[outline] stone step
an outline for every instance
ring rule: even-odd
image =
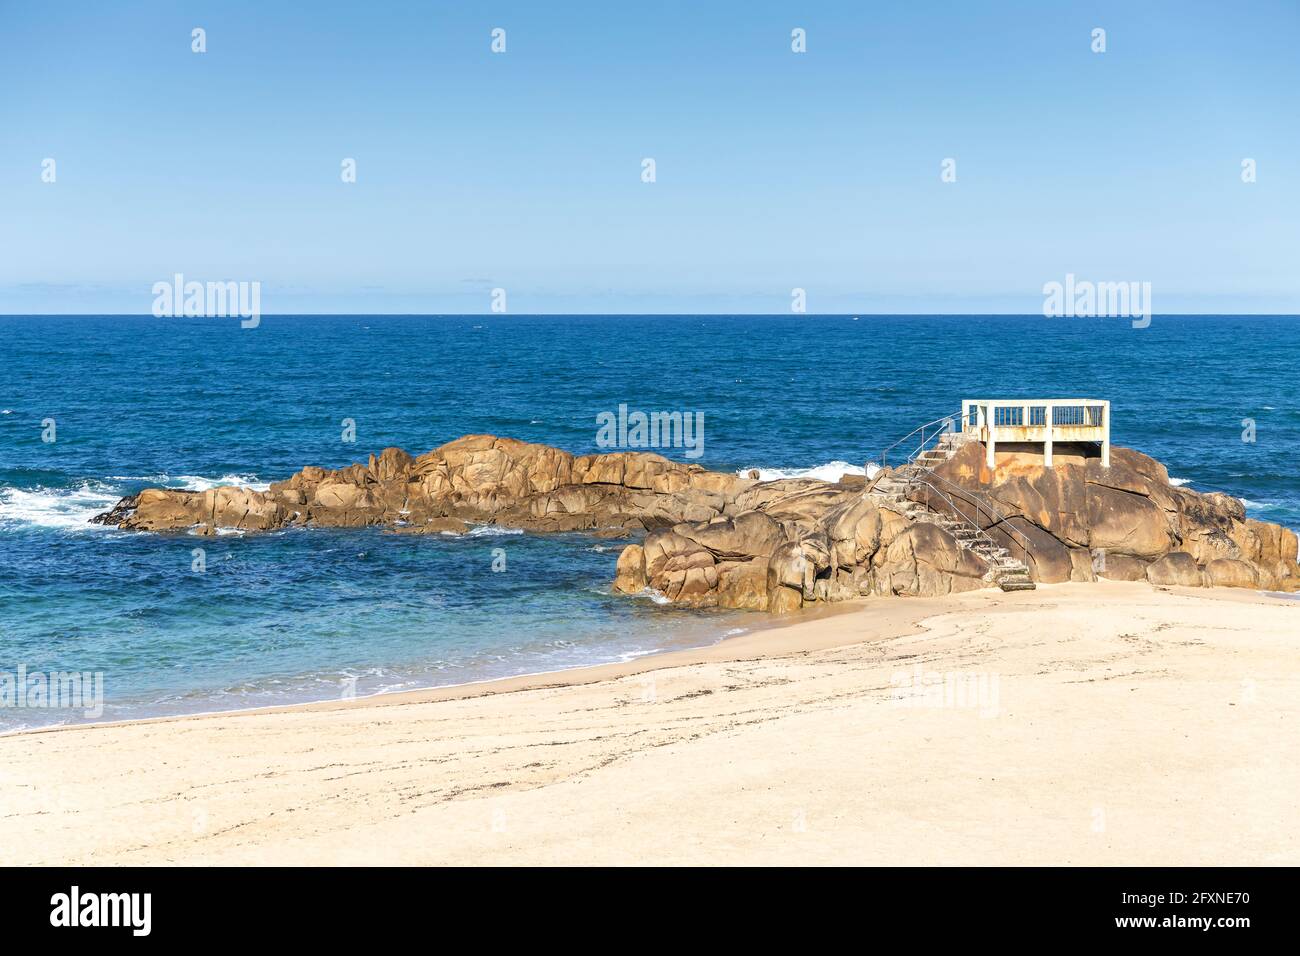
[[[1033,590],[1037,588],[1035,584],[1032,580],[1027,580],[1005,581],[1000,581],[998,585],[1001,590],[1006,591]]]
[[[940,527],[955,539],[959,547],[979,557],[989,568],[988,577],[1004,591],[1034,589],[1035,585],[1025,565],[1005,548],[994,543],[987,533],[964,518],[933,510],[926,505],[910,500],[906,496],[912,478],[918,477],[932,465],[949,460],[960,445],[969,439],[944,435],[936,447],[922,451],[911,460],[876,482],[871,493],[887,501],[901,505],[899,512],[911,522],[924,522]]]

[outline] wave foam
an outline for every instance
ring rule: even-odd
[[[87,480],[72,488],[56,489],[41,487],[27,490],[14,488],[0,488],[0,525],[23,525],[70,530],[100,530],[103,526],[90,524],[90,519],[112,507],[122,497],[117,490],[104,482]]]
[[[181,475],[169,480],[180,484],[176,485],[169,484],[168,487],[178,487],[184,490],[203,491],[225,486],[237,486],[260,492],[269,490],[270,483],[259,481],[256,475],[248,474],[228,474],[215,479],[211,479],[199,476]]]
[[[254,474],[230,474],[214,479],[190,475],[172,476],[161,474],[144,476],[113,475],[105,479],[85,479],[68,488],[53,488],[38,486],[28,489],[8,487],[0,489],[0,526],[28,526],[72,530],[100,530],[103,526],[91,524],[90,519],[112,508],[128,492],[123,483],[143,483],[153,486],[195,491],[204,491],[222,486],[235,485],[258,491],[268,491],[269,483],[258,481]]]
[[[838,460],[807,468],[742,468],[735,473],[741,477],[748,477],[751,471],[758,471],[760,481],[771,481],[798,478],[811,478],[829,482],[836,482],[846,475],[872,477],[879,471],[879,466],[869,462],[866,467],[853,465],[843,461]]]
[[[192,475],[171,476],[164,473],[161,474],[138,476],[119,475],[109,476],[109,480],[124,482],[143,482],[151,486],[193,491],[204,491],[223,486],[236,486],[262,492],[269,490],[270,483],[259,481],[256,475],[230,473],[217,478],[209,478]]]

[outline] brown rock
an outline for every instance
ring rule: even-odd
[[[134,513],[121,522],[120,527],[146,531],[158,531],[182,529],[200,523],[203,510],[197,493],[159,489],[145,489],[136,496]]]
[[[772,518],[760,511],[748,511],[731,518],[719,517],[690,529],[679,526],[673,530],[721,557],[745,557],[768,556],[786,537],[782,526]]]
[[[629,594],[638,593],[647,587],[644,549],[639,545],[631,544],[621,552],[617,561],[614,585],[616,591]]]
[[[865,593],[939,594],[991,585],[985,565],[934,524],[913,524],[897,504],[863,491],[889,472],[831,483],[806,478],[764,482],[640,452],[617,452],[576,457],[559,449],[490,435],[468,435],[414,458],[396,447],[335,470],[309,466],[264,493],[232,487],[199,493],[155,488],[124,499],[95,521],[132,529],[208,533],[226,527],[260,531],[293,524],[346,527],[380,524],[402,533],[461,532],[471,523],[646,538],[622,551],[615,569],[615,589],[624,592],[652,587],[685,604],[787,610],[815,601],[840,601]],[[1038,582],[1093,579],[1092,553],[1106,554],[1101,576],[1161,583],[1212,583],[1300,590],[1294,532],[1248,518],[1238,499],[1171,486],[1163,465],[1130,449],[1113,448],[1109,470],[1082,446],[1059,446],[1056,469],[1045,469],[1039,456],[1000,450],[995,471],[985,467],[982,446],[972,442],[936,469],[944,500],[918,484],[915,499],[941,511],[955,507],[1028,564]]]
[[[984,577],[990,570],[981,560],[959,546],[955,538],[939,527],[928,523],[917,523],[893,541],[885,553],[883,561],[878,561],[875,567],[876,577],[890,593],[933,596],[985,587]]]
[[[1164,511],[1148,497],[1098,485],[1088,485],[1086,498],[1087,508],[1085,516],[1088,526],[1086,544],[1091,548],[1143,558],[1150,560],[1167,553],[1174,543],[1169,520]]]
[[[725,562],[718,565],[718,607],[766,611],[769,601],[767,586],[767,574],[768,558],[756,557],[747,561]]]
[[[779,587],[769,593],[769,598],[767,610],[772,613],[782,614],[797,610],[803,606],[802,591],[784,587]]]
[[[327,509],[352,510],[370,506],[370,500],[366,493],[365,489],[356,485],[336,482],[317,485],[313,498],[313,503]]]
[[[648,534],[643,545],[646,573],[648,578],[652,578],[659,573],[670,558],[678,554],[699,550],[699,546],[694,542],[671,531],[659,531]]]
[[[1171,586],[1198,587],[1204,584],[1203,574],[1191,555],[1181,552],[1174,552],[1166,555],[1149,565],[1146,571],[1147,578],[1151,584],[1158,586]]]
[[[1141,559],[1126,555],[1104,553],[1098,561],[1099,566],[1097,573],[1099,577],[1110,580],[1132,581],[1147,580],[1146,574],[1147,562]]]
[[[1260,573],[1255,567],[1244,561],[1226,558],[1218,558],[1207,563],[1205,567],[1206,582],[1211,586],[1234,587],[1256,589],[1260,587]]]
[[[802,591],[809,564],[798,541],[783,543],[776,548],[770,558],[767,567],[767,588],[770,594],[781,586]]]

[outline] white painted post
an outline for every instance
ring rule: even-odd
[[[1044,463],[1046,467],[1053,468],[1053,407],[1049,402],[1045,408],[1045,423],[1046,435],[1044,443]]]
[[[986,464],[991,471],[995,469],[995,453],[996,441],[995,436],[996,404],[990,403],[986,408],[985,415],[987,423]]]
[[[1102,415],[1103,437],[1101,452],[1101,466],[1107,470],[1110,465],[1110,416],[1109,401],[1102,402]]]

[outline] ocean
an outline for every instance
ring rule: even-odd
[[[338,468],[394,445],[417,455],[463,434],[487,432],[589,453],[597,448],[597,415],[628,409],[703,413],[703,442],[698,459],[671,448],[665,454],[718,470],[760,469],[765,477],[853,473],[918,424],[958,411],[962,398],[1051,397],[1109,399],[1114,442],[1158,457],[1181,483],[1240,496],[1252,516],[1300,529],[1300,317],[1158,316],[1142,330],[1123,319],[1048,319],[1038,316],[265,316],[254,330],[233,318],[0,316],[0,676],[65,671],[103,673],[104,711],[0,706],[0,731],[57,723],[213,711],[459,683],[627,659],[659,650],[712,643],[762,623],[762,614],[672,608],[609,593],[620,543],[578,534],[543,536],[483,528],[463,537],[388,535],[378,530],[311,529],[206,538],[128,533],[87,523],[90,517],[143,487],[265,486],[309,464]],[[356,442],[342,441],[350,421]]]

